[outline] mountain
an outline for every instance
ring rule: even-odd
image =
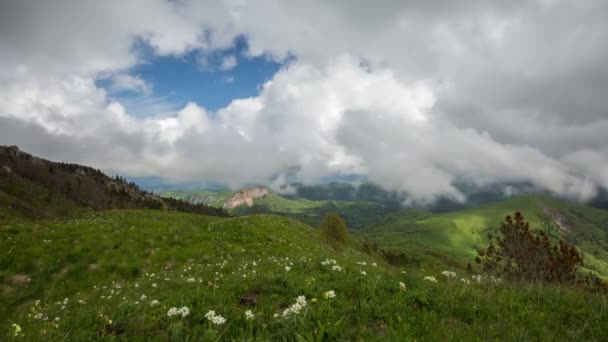
[[[223,216],[228,215],[224,210],[201,204],[194,204],[172,198],[162,197],[147,191],[142,190],[134,183],[117,176],[112,178],[93,168],[80,165],[54,162],[40,158],[19,150],[17,146],[0,146],[0,215],[5,217],[19,215],[30,217],[45,217],[60,216],[88,210],[95,210],[141,208],[161,209]]]

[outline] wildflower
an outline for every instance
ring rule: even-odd
[[[377,267],[377,263],[375,262],[371,264],[373,267]]]
[[[170,317],[178,315],[180,315],[183,317],[185,317],[189,315],[190,311],[188,307],[184,306],[185,307],[179,308],[173,307],[168,310],[167,315]]]
[[[473,274],[472,279],[479,284],[481,283],[482,277],[481,275],[474,275]]]
[[[292,269],[291,268],[290,266],[285,266],[285,271],[288,272]]]
[[[283,311],[282,316],[285,317],[289,316],[291,314],[297,314],[305,307],[307,303],[306,302],[305,296],[301,296],[297,297],[296,302],[291,306]]]
[[[153,306],[155,306],[159,304],[159,301],[157,300],[153,300],[150,305]]]
[[[470,280],[463,278],[461,278],[460,281],[468,285],[470,284]]]
[[[339,265],[334,265],[333,267],[332,265],[332,270],[334,271],[341,272],[343,270],[342,267],[338,266]]]
[[[87,303],[83,300],[81,299],[77,301],[79,302],[78,303],[83,305]]]
[[[191,283],[195,282],[195,279],[194,278],[190,278],[186,280],[188,281],[187,282]]]
[[[321,265],[325,266],[332,265],[336,265],[336,260],[332,259],[326,259],[326,260],[321,262]]]
[[[157,287],[157,284],[155,283],[154,282],[151,286],[155,288]]]
[[[219,315],[216,315],[215,311],[211,310],[210,310],[205,314],[205,318],[206,318],[214,324],[217,325],[221,325],[225,323],[226,321],[226,319]]]
[[[22,329],[18,324],[14,323],[12,325],[14,332],[14,336],[19,336],[21,333]]]
[[[144,294],[142,294],[140,298],[140,300],[144,300],[148,297]]]
[[[327,299],[334,298],[336,295],[334,291],[332,290],[328,291],[324,293],[324,298]]]
[[[433,276],[425,276],[424,279],[425,280],[435,283],[437,283],[437,279]]]
[[[456,273],[451,271],[443,271],[442,274],[443,275],[448,278],[454,278],[456,277]]]
[[[361,275],[366,276],[367,275],[366,271],[361,271],[361,273],[360,271]]]
[[[246,312],[245,310],[245,316],[246,320],[253,320],[255,316],[254,315],[251,310],[247,310]]]
[[[399,286],[401,290],[405,291],[406,290],[406,286],[403,282],[399,282]]]

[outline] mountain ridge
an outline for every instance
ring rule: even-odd
[[[50,161],[22,151],[16,146],[0,146],[0,203],[5,210],[31,217],[61,216],[88,208],[94,210],[121,209],[159,209],[180,211],[210,215],[227,216],[227,212],[222,209],[200,204],[194,204],[172,198],[163,197],[141,189],[134,182],[127,182],[124,178],[117,176],[113,178],[94,168],[77,164]]]

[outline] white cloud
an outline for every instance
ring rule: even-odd
[[[408,192],[415,201],[430,201],[440,195],[463,198],[452,182],[463,178],[480,185],[502,181],[526,181],[559,194],[585,199],[593,195],[596,186],[608,187],[608,151],[605,91],[608,81],[604,60],[608,59],[608,6],[600,0],[582,3],[519,1],[504,3],[485,2],[470,6],[457,2],[387,2],[381,5],[368,2],[207,2],[169,1],[81,2],[77,1],[37,2],[25,0],[0,5],[0,143],[15,144],[50,158],[80,162],[137,175],[161,175],[179,178],[215,180],[235,185],[275,181],[295,172],[301,180],[312,182],[330,173],[362,173],[387,188]],[[164,108],[162,113],[144,118],[130,109],[135,103],[118,103],[94,82],[104,75],[111,75],[111,91],[136,91],[148,97],[153,86],[136,75],[127,74],[130,67],[142,62],[133,44],[140,39],[150,44],[156,54],[180,56],[194,50],[201,56],[221,55],[216,64],[202,56],[201,64],[228,71],[237,65],[237,57],[223,54],[241,34],[248,38],[250,56],[264,54],[279,60],[293,55],[296,59],[262,87],[259,96],[238,100],[212,114],[194,102],[167,114],[171,107],[155,104],[145,108]]]
[[[233,55],[228,55],[223,57],[221,64],[218,68],[223,71],[227,71],[232,69],[236,67],[238,62],[237,63],[237,58]]]
[[[121,73],[119,74],[115,74],[111,76],[111,82],[110,90],[113,92],[133,92],[140,93],[144,95],[150,95],[152,91],[153,85],[143,79],[138,75],[133,76],[128,74]]]

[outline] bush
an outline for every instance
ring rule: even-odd
[[[330,244],[335,245],[339,243],[346,243],[348,236],[346,225],[343,219],[337,213],[333,212],[326,215],[322,220],[320,225],[320,229],[322,237]]]
[[[509,215],[499,230],[503,237],[489,236],[490,242],[488,248],[478,250],[477,263],[481,264],[484,271],[517,280],[569,283],[573,284],[577,282],[578,269],[583,265],[583,258],[573,245],[561,240],[557,245],[553,245],[544,231],[535,233],[530,230],[528,222],[525,222],[522,213],[517,212],[513,220]]]

